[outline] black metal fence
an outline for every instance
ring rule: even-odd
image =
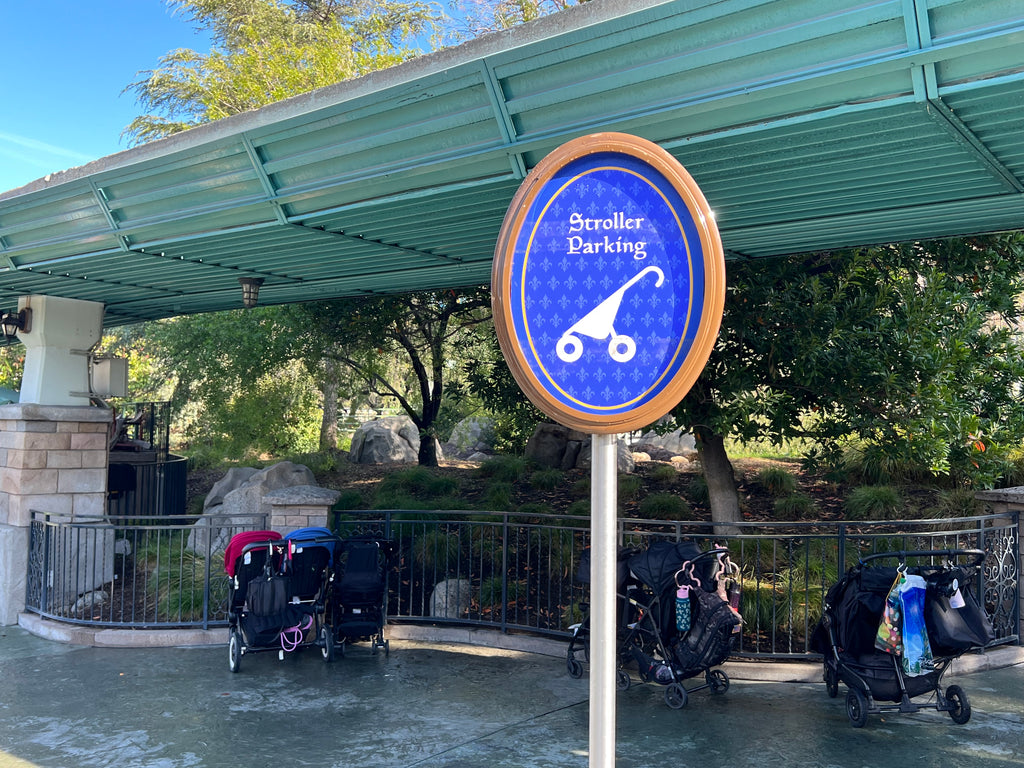
[[[562,637],[584,614],[589,596],[576,576],[581,554],[589,543],[589,519],[569,516],[432,512],[385,511],[336,513],[332,526],[343,537],[370,533],[390,540],[392,551],[389,573],[388,616],[394,621],[463,624]],[[936,520],[863,523],[739,523],[739,535],[717,538],[710,524],[619,519],[619,544],[636,547],[655,539],[694,539],[705,549],[715,540],[729,546],[732,560],[741,568],[743,631],[738,653],[755,657],[802,657],[810,653],[810,636],[820,616],[824,593],[860,556],[881,551],[983,549],[989,553],[976,589],[992,617],[1000,641],[1019,642],[1019,517],[1016,513]],[[227,584],[223,563],[224,546],[235,532],[266,527],[263,517],[203,517],[190,525],[175,525],[162,518],[70,520],[37,513],[32,520],[27,598],[28,609],[47,617],[74,623],[120,627],[219,626],[227,623]]]

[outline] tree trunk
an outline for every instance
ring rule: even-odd
[[[439,461],[437,453],[437,442],[432,433],[430,434],[421,432],[420,439],[420,444],[418,454],[418,465],[425,466],[435,467],[439,465]]]
[[[322,390],[323,402],[323,415],[320,429],[319,444],[320,451],[325,452],[337,450],[338,444],[338,396],[339,388],[337,371],[339,366],[335,361],[327,359]]]
[[[738,495],[733,467],[724,448],[724,437],[711,433],[697,432],[698,442],[708,492],[715,535],[726,536],[735,535],[740,532],[739,528],[729,524],[741,521]]]

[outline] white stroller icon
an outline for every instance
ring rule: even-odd
[[[556,347],[557,356],[563,361],[569,363],[574,362],[582,356],[583,346],[578,334],[601,340],[609,338],[608,353],[614,361],[624,363],[633,358],[637,345],[631,336],[616,334],[613,324],[626,290],[636,283],[646,274],[652,272],[657,273],[657,281],[655,287],[660,287],[664,280],[664,275],[660,268],[651,265],[640,272],[568,329],[558,341]]]

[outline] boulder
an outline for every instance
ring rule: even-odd
[[[669,461],[674,456],[691,456],[696,454],[695,436],[679,427],[674,431],[663,434],[650,430],[641,434],[634,444],[634,450],[640,451],[650,454],[654,460]]]
[[[308,467],[290,462],[282,462],[251,473],[248,478],[223,495],[221,503],[205,505],[202,517],[194,524],[188,540],[188,548],[203,556],[208,551],[215,552],[223,550],[233,534],[241,530],[258,528],[269,524],[273,507],[263,499],[269,492],[287,487],[316,485],[315,477]]]
[[[574,466],[582,444],[587,438],[585,434],[561,425],[546,422],[537,425],[526,446],[525,457],[541,466],[568,469]]]
[[[591,440],[590,436],[564,426],[550,423],[542,423],[537,426],[526,447],[525,454],[526,458],[542,466],[559,468],[565,470],[576,468],[588,469],[591,465]],[[632,453],[623,440],[619,439],[617,455],[618,472],[632,472],[635,466]]]
[[[617,471],[620,473],[630,473],[634,471],[635,467],[635,462],[632,450],[626,444],[622,438],[617,440]],[[581,449],[579,457],[576,464],[576,468],[587,469],[591,468],[592,460],[591,441],[588,439]]]
[[[235,467],[228,470],[226,474],[213,485],[204,502],[204,512],[223,503],[225,496],[249,480],[252,476],[260,471],[257,467]]]
[[[470,609],[472,596],[472,585],[467,579],[448,579],[438,583],[434,588],[431,598],[431,616],[442,618],[464,618]]]
[[[417,463],[420,444],[419,431],[408,416],[383,417],[363,424],[353,434],[349,456],[351,462],[366,464]]]
[[[493,418],[486,416],[470,416],[456,424],[448,440],[444,445],[445,454],[449,456],[464,458],[476,453],[488,453],[493,452],[495,436],[495,422]]]

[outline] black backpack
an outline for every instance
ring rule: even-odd
[[[677,664],[681,667],[683,676],[719,665],[724,662],[732,649],[733,631],[741,622],[740,618],[718,594],[700,589],[691,589],[691,609],[694,613],[690,630],[675,644],[674,653]]]

